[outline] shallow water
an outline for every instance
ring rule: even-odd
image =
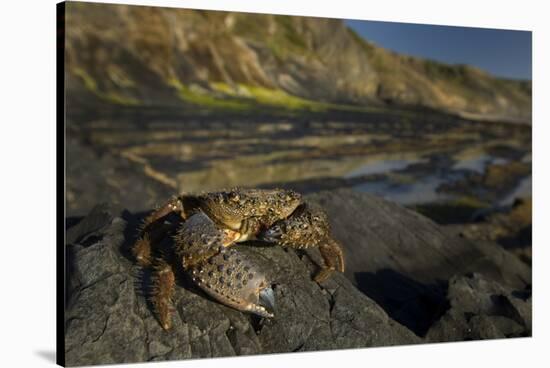
[[[446,165],[444,160],[441,164],[432,163],[433,170],[431,174],[419,173],[415,169],[415,164],[428,162],[427,158],[409,155],[405,158],[399,159],[381,159],[377,161],[372,161],[347,175],[349,178],[364,176],[368,181],[353,186],[353,189],[363,192],[374,194],[404,205],[410,205],[432,203],[443,203],[460,197],[459,193],[452,194],[439,192],[438,188],[443,184],[463,179],[470,173],[483,175],[487,169],[488,165],[505,165],[511,161],[480,151],[473,155],[471,151],[467,157],[458,155],[454,157],[455,161],[452,165]],[[519,184],[497,203],[501,205],[509,205],[517,198],[531,197],[531,175],[520,180]],[[526,162],[525,156],[521,161]]]
[[[437,192],[437,189],[446,179],[435,176],[428,176],[409,184],[397,184],[385,181],[371,182],[366,183],[355,186],[354,189],[359,191],[377,195],[403,205],[409,205],[445,201],[454,198],[454,196]]]
[[[523,178],[514,190],[500,201],[498,202],[502,206],[507,206],[512,204],[516,199],[520,199],[527,198],[532,196],[532,174],[527,177]]]
[[[468,170],[480,173],[484,173],[486,166],[494,160],[494,157],[487,154],[481,154],[477,157],[462,160],[455,163],[452,167],[453,170]]]
[[[509,158],[498,157],[498,152],[518,152],[519,160],[530,160],[531,128],[460,121],[437,121],[425,115],[401,117],[389,114],[321,117],[317,116],[277,117],[237,117],[215,116],[181,117],[173,116],[148,118],[138,113],[139,119],[123,116],[88,120],[85,116],[76,130],[84,141],[103,155],[130,162],[121,165],[128,170],[135,170],[136,181],[140,175],[170,187],[159,194],[157,190],[147,189],[152,201],[162,201],[170,191],[189,192],[216,190],[235,186],[254,187],[284,186],[306,193],[343,187],[376,194],[406,205],[450,200],[461,193],[443,194],[438,192],[439,186],[474,175],[483,175],[489,164],[506,163]],[[104,170],[97,178],[110,188],[119,186],[126,180],[114,170]],[[66,173],[72,178],[71,191],[78,194],[89,184],[84,178],[77,181],[83,170]],[[138,204],[143,202],[143,193],[133,194],[131,188],[126,188],[127,197]],[[509,196],[527,192],[522,187],[510,191]],[[69,201],[70,208],[77,208],[79,203]],[[80,160],[71,156],[68,160]]]
[[[346,178],[351,178],[361,176],[371,175],[378,174],[383,174],[404,169],[410,166],[411,164],[425,162],[426,160],[417,157],[415,158],[408,157],[410,158],[394,159],[382,159],[370,162],[352,171],[344,176]]]

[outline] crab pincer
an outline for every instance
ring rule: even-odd
[[[269,318],[274,316],[275,302],[273,290],[269,282],[258,266],[250,258],[234,249],[226,249],[220,253],[212,257],[208,261],[196,266],[191,269],[192,278],[197,285],[213,298],[221,303],[241,311],[248,312]]]
[[[273,317],[275,303],[274,296],[270,283],[261,271],[261,267],[246,253],[242,253],[230,247],[241,234],[230,230],[220,229],[208,216],[200,212],[188,218],[176,236],[177,252],[182,261],[182,266],[191,276],[194,282],[204,291],[213,298],[221,303],[242,311],[249,312],[265,317]]]

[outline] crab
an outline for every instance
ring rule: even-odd
[[[152,270],[152,286],[149,297],[155,314],[164,330],[170,330],[172,323],[172,299],[176,279],[175,274],[179,269],[188,274],[196,285],[218,302],[238,310],[255,314],[265,318],[274,317],[275,301],[272,283],[265,275],[264,269],[251,258],[236,250],[233,245],[251,240],[257,240],[268,244],[297,249],[316,247],[320,250],[324,263],[313,279],[317,282],[322,282],[334,271],[344,272],[344,259],[342,247],[331,235],[328,218],[322,208],[305,203],[300,194],[291,190],[275,189],[236,189],[198,194],[183,194],[173,197],[162,206],[146,217],[137,240],[132,248],[132,252],[138,264]],[[168,247],[162,245],[167,235],[171,235],[173,240]]]

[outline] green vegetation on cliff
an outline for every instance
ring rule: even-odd
[[[394,53],[377,46],[363,39],[340,20],[332,19],[207,11],[89,3],[68,3],[66,17],[67,63],[69,96],[87,91],[105,101],[118,104],[168,106],[184,103],[209,108],[245,111],[264,106],[291,110],[322,111],[326,109],[358,109],[388,106],[429,108],[476,118],[530,122],[531,115],[531,83],[527,81],[514,81],[495,78],[480,70],[466,65],[450,65]]]

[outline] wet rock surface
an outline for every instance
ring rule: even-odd
[[[67,214],[72,217],[84,215],[87,211],[98,203],[109,203],[113,212],[117,213],[123,209],[128,208],[135,211],[136,198],[140,198],[139,208],[151,208],[157,205],[157,198],[163,198],[163,193],[170,192],[172,188],[148,177],[140,171],[138,165],[127,160],[122,159],[119,155],[106,153],[95,149],[90,145],[70,137],[74,133],[70,130],[66,141],[67,171],[66,189],[67,203]]]
[[[335,237],[345,246],[347,265],[346,274],[336,274],[320,285],[311,280],[321,259],[317,250],[302,252],[275,247],[266,247],[252,241],[237,248],[267,265],[268,275],[274,283],[277,306],[275,318],[267,320],[237,311],[211,300],[183,275],[179,275],[174,300],[175,311],[172,331],[164,332],[153,315],[145,297],[148,275],[132,263],[127,248],[132,244],[138,223],[144,214],[115,213],[106,206],[97,206],[86,218],[67,220],[67,287],[65,331],[67,365],[82,365],[163,360],[410,344],[428,342],[527,336],[531,335],[531,269],[516,256],[492,242],[475,242],[461,238],[419,214],[373,196],[342,190],[309,195],[306,199],[321,204],[329,213]]]
[[[532,262],[532,201],[530,198],[517,200],[506,210],[487,214],[475,223],[450,225],[446,227],[448,230],[468,239],[485,240],[496,242],[506,249],[519,256],[521,260],[530,265]]]

